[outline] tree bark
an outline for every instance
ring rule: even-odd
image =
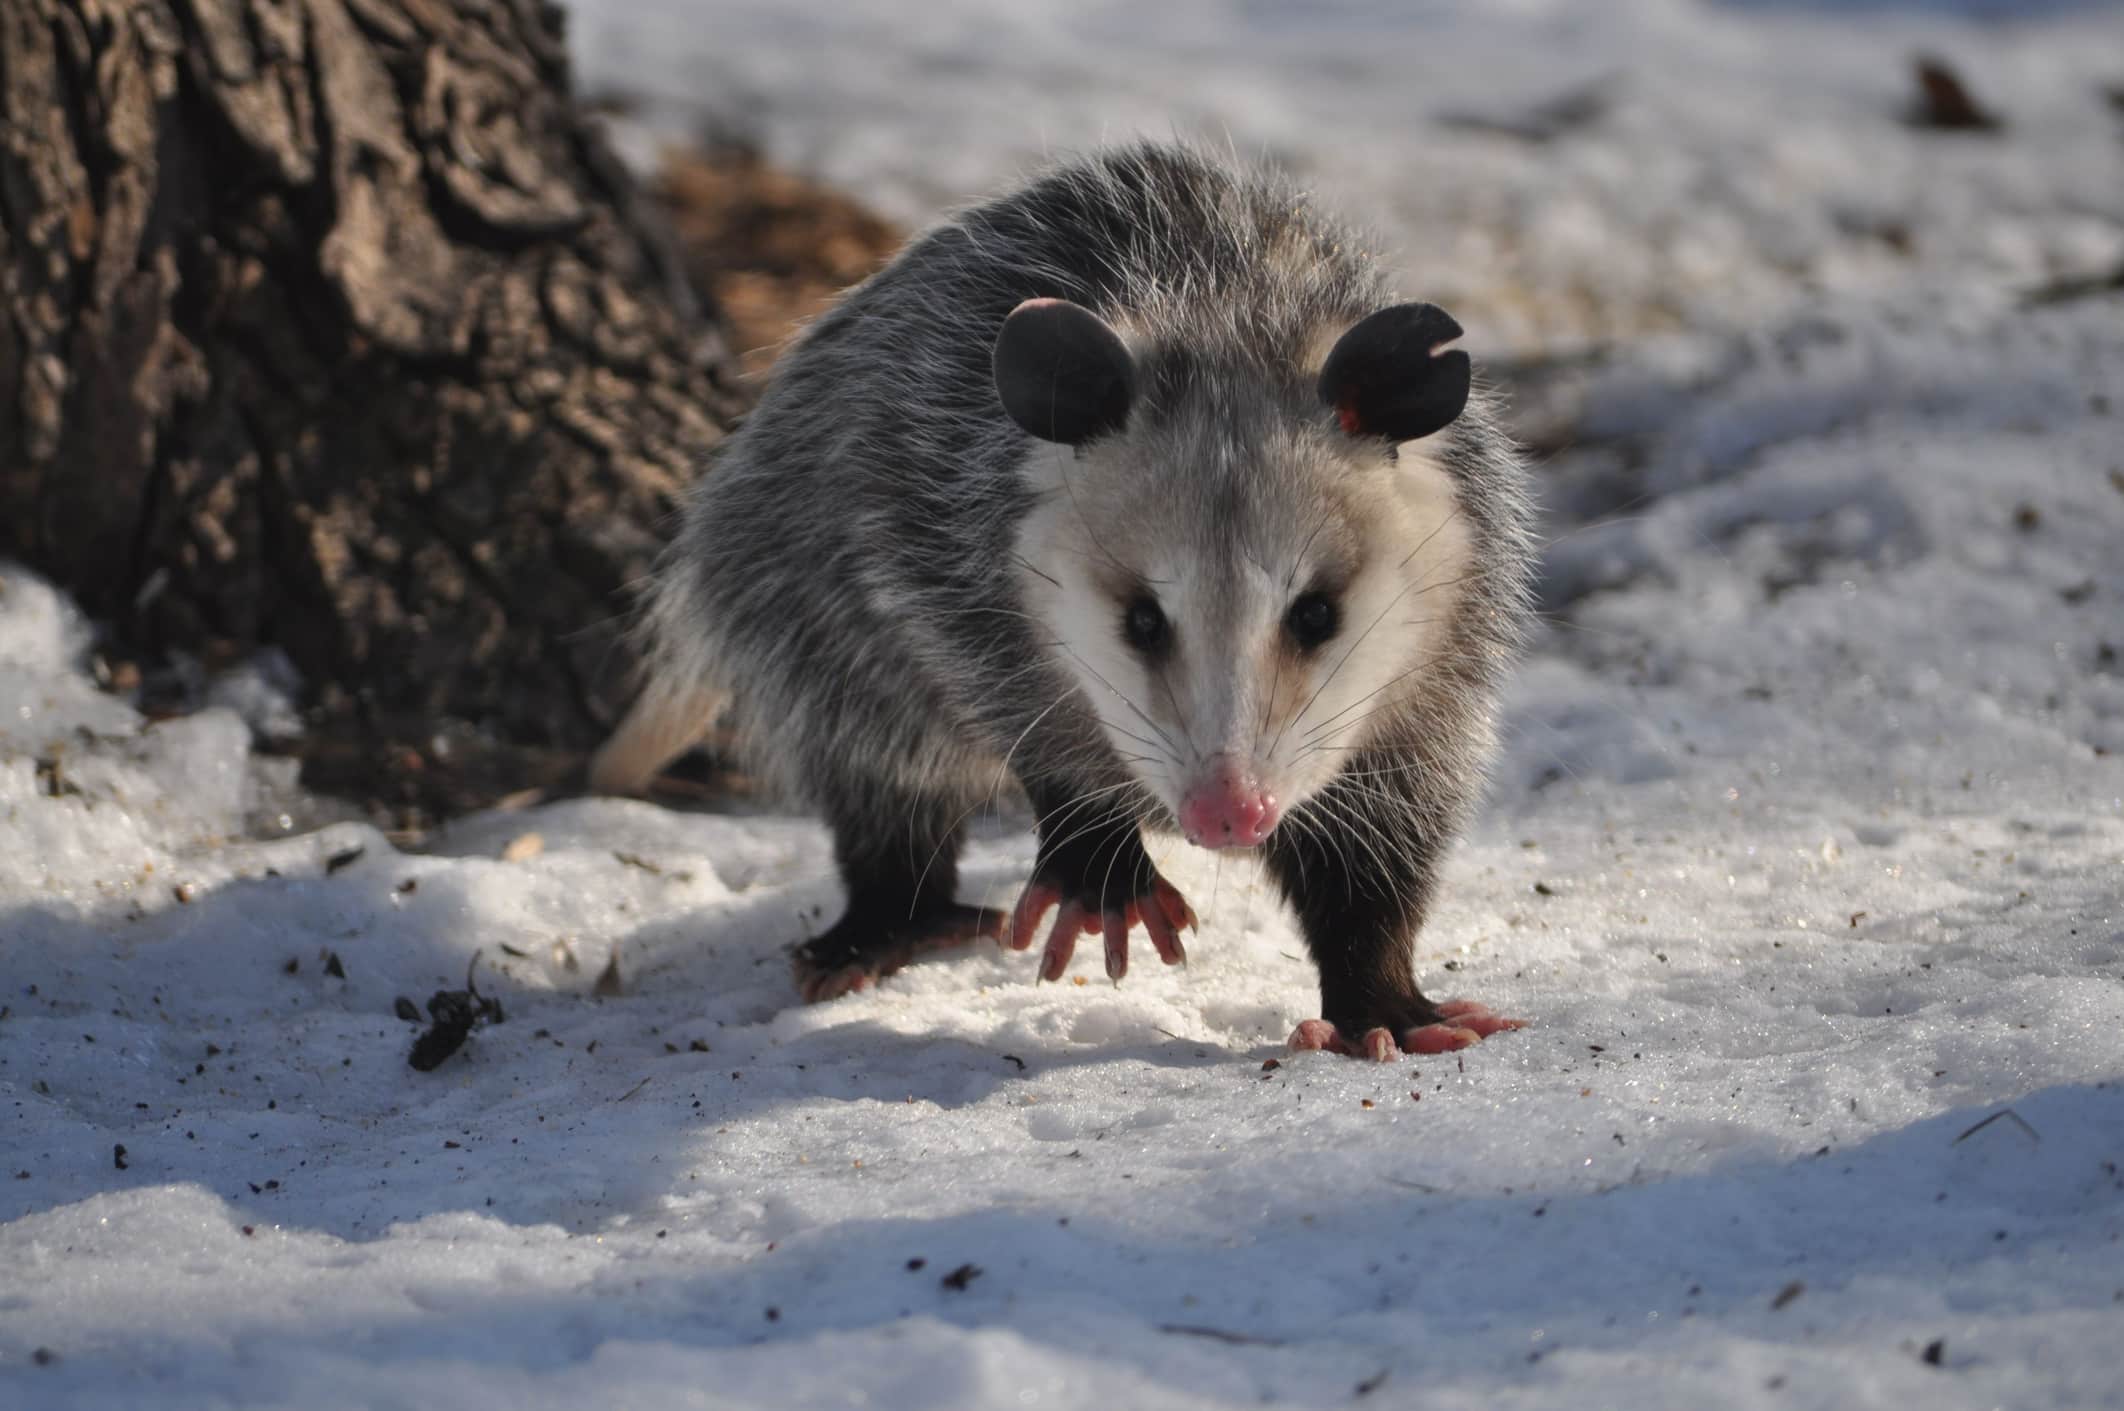
[[[427,739],[443,720],[467,721],[510,741],[572,750],[591,743],[616,712],[627,676],[623,589],[649,566],[682,485],[742,404],[723,338],[693,299],[632,187],[571,98],[559,7],[532,0],[0,0],[0,550],[56,578],[127,644],[146,653],[281,646],[303,671],[327,713],[397,740]]]

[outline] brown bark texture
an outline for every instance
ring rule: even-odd
[[[452,719],[516,743],[573,750],[595,740],[626,692],[625,587],[648,568],[685,482],[742,404],[722,334],[695,301],[645,206],[571,98],[559,7],[532,0],[0,0],[0,551],[55,577],[135,651],[221,653],[276,643],[300,666],[327,713],[386,739],[417,740]]]

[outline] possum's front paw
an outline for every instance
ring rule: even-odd
[[[1526,1021],[1499,1016],[1480,1003],[1465,1000],[1431,1004],[1418,998],[1402,1014],[1369,1016],[1336,1024],[1319,1018],[1301,1021],[1288,1042],[1293,1051],[1322,1050],[1387,1062],[1403,1054],[1434,1054],[1464,1049],[1495,1033],[1523,1028]]]
[[[1104,934],[1106,974],[1117,982],[1127,971],[1130,933],[1140,923],[1165,964],[1178,964],[1186,959],[1178,931],[1198,926],[1196,915],[1182,894],[1145,861],[1134,875],[1142,879],[1133,896],[1120,897],[1099,878],[1064,883],[1049,875],[1051,869],[1041,867],[1024,889],[1012,913],[1007,935],[1013,949],[1028,949],[1048,911],[1059,908],[1044,949],[1038,973],[1041,980],[1057,980],[1066,968],[1080,935]]]

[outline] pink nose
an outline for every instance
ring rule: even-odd
[[[1263,790],[1254,776],[1221,756],[1185,795],[1178,814],[1182,830],[1192,844],[1210,848],[1257,846],[1272,834],[1281,815],[1277,801]]]

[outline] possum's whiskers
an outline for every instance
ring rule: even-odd
[[[1285,734],[1305,716],[1355,653],[1385,618],[1417,585],[1411,584],[1404,586],[1374,618],[1361,635],[1346,648],[1328,675],[1313,691],[1299,711],[1286,721],[1270,748],[1271,755],[1280,744]],[[1444,517],[1398,564],[1397,568],[1404,567],[1462,512],[1457,504],[1452,513]]]
[[[1124,692],[1093,667],[1073,648],[1064,643],[1063,648],[1082,668],[1110,691],[1156,734],[1176,759],[1180,753],[1178,747],[1167,733],[1153,720]],[[1120,731],[1129,738],[1140,739],[1126,731]],[[1143,741],[1147,746],[1152,742]]]
[[[1308,731],[1300,741],[1301,747],[1308,747],[1324,733],[1333,728],[1342,718],[1410,677],[1435,665],[1438,659],[1435,653],[1427,653],[1421,661],[1336,712]],[[1417,626],[1430,625],[1441,619],[1427,618],[1412,621],[1406,625]],[[1349,724],[1353,726],[1373,712],[1368,711]]]
[[[1091,805],[1128,789],[1139,787],[1134,780],[1125,780],[1077,795],[1055,818],[1053,832],[1087,812]],[[1118,811],[1090,813],[1080,825],[1050,841],[1043,837],[1044,851],[1059,850],[1100,828],[1112,825]],[[1134,818],[1128,818],[1127,826],[1135,827]]]
[[[1315,525],[1292,560],[1283,585],[1282,600],[1289,601],[1295,584],[1298,571],[1305,564],[1313,544],[1330,521],[1329,515],[1324,511],[1317,516]],[[1275,655],[1276,667],[1270,691],[1264,700],[1261,720],[1258,724],[1250,750],[1258,755],[1260,737],[1273,713],[1276,700],[1280,692],[1281,677],[1285,663],[1285,654],[1279,651]]]
[[[918,906],[923,884],[945,846],[954,844],[962,827],[976,809],[995,802],[1007,773],[1011,757],[1043,719],[1069,698],[1066,691],[1038,713],[1013,742],[999,763],[994,781],[984,799],[979,799],[962,810],[922,865],[910,903],[909,918],[913,916]]]

